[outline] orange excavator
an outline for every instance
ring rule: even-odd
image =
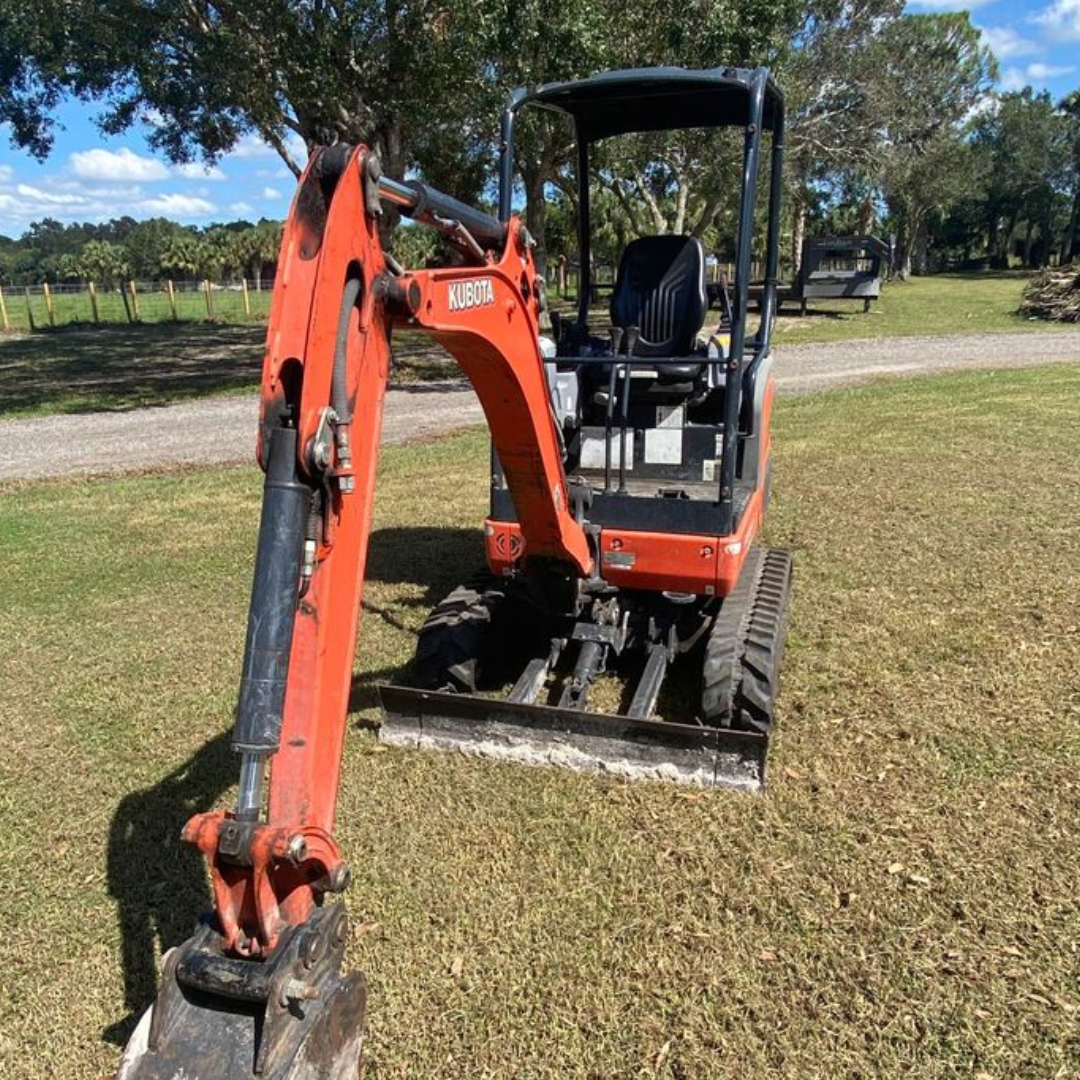
[[[341,971],[348,931],[345,904],[327,901],[349,885],[349,868],[332,835],[394,327],[422,330],[454,356],[480,399],[492,437],[491,511],[484,525],[487,567],[434,610],[419,636],[413,686],[382,686],[383,740],[399,746],[461,751],[616,775],[760,788],[778,684],[791,572],[790,557],[756,542],[770,491],[770,337],[775,311],[784,100],[766,70],[657,68],[617,72],[516,92],[503,115],[498,214],[483,213],[421,183],[387,179],[369,149],[337,145],[314,153],[300,182],[284,234],[265,355],[257,454],[266,479],[233,744],[241,763],[236,811],[197,813],[182,834],[207,857],[215,907],[190,939],[164,957],[161,991],[126,1047],[118,1080],[352,1080],[360,1071],[365,999],[364,976]],[[626,246],[612,291],[608,326],[597,328],[590,256],[590,146],[623,133],[727,126],[744,132],[733,287],[709,286],[700,240],[687,236],[643,236]],[[552,336],[540,332],[546,296],[528,231],[513,211],[515,121],[524,107],[560,112],[576,129],[580,275],[577,316],[552,319]],[[452,254],[444,268],[406,271],[382,247],[379,227],[387,206],[442,233]],[[746,329],[758,176],[764,136],[772,138],[760,323],[752,337]],[[696,705],[662,703],[665,676],[677,664],[697,670],[701,693]],[[589,691],[615,672],[629,673],[623,709],[590,710]],[[719,301],[718,325],[705,332],[712,299]]]

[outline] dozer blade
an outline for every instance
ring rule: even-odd
[[[455,693],[382,685],[378,689],[384,715],[378,738],[383,744],[414,749],[450,751],[529,765],[558,767],[588,773],[604,773],[625,778],[666,780],[709,787],[721,786],[758,791],[764,784],[768,738],[760,733],[595,713]]]
[[[340,974],[338,969],[343,945],[344,910],[332,916],[342,929],[331,925],[330,945],[312,944],[313,936],[300,934],[286,946],[279,961],[262,963],[232,959],[221,954],[216,933],[204,926],[184,944],[167,954],[159,997],[141,1019],[124,1052],[116,1080],[357,1080],[360,1070],[366,986],[361,973]],[[339,904],[318,912],[335,912]]]

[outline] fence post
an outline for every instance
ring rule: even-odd
[[[138,304],[136,285],[135,281],[133,280],[128,282],[131,296],[132,306],[135,321],[141,321]]]
[[[28,286],[24,290],[29,327],[30,331],[34,331],[36,329],[34,321],[30,297],[30,291]]]
[[[204,279],[204,293],[208,316],[211,321],[214,317],[214,313],[211,292],[211,284],[209,279]]]
[[[176,298],[173,280],[168,279],[166,283],[169,298],[172,321],[178,321]]]
[[[118,291],[121,297],[125,311],[126,317],[129,324],[133,322],[131,309],[127,291],[122,283],[118,288]]]
[[[46,305],[48,320],[51,327],[55,328],[55,317],[53,300],[49,284],[45,281],[42,287]]]
[[[11,328],[2,286],[0,286],[0,323],[5,331],[9,331]]]
[[[99,314],[96,288],[95,284],[92,280],[88,282],[88,289],[90,300],[93,320],[95,324],[99,324]]]
[[[244,306],[246,317],[251,318],[251,309],[250,300],[246,278],[242,278],[242,287]]]

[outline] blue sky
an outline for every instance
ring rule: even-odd
[[[52,154],[43,164],[10,146],[7,129],[0,124],[0,235],[19,236],[30,222],[48,216],[63,221],[102,221],[127,214],[138,219],[161,216],[196,225],[239,219],[284,218],[295,182],[273,150],[250,135],[208,172],[202,165],[173,166],[153,154],[145,141],[149,128],[135,127],[121,137],[103,137],[94,124],[95,109],[71,101],[59,111],[61,124]],[[1029,84],[1060,97],[1080,84],[1080,0],[909,0],[908,10],[924,12],[968,9],[998,58],[1001,69],[1000,88],[1010,91]],[[303,160],[303,147],[292,147],[299,160]]]

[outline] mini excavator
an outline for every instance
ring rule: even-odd
[[[256,456],[266,478],[233,743],[241,761],[236,811],[198,813],[182,834],[208,861],[214,908],[190,939],[164,956],[160,994],[137,1026],[123,1057],[118,1080],[352,1080],[359,1075],[365,1003],[364,976],[341,970],[348,933],[345,904],[327,901],[349,885],[349,869],[332,835],[394,326],[423,331],[455,357],[480,399],[492,438],[491,509],[484,526],[487,567],[438,606],[419,634],[413,686],[382,686],[382,739],[394,745],[479,753],[514,761],[708,785],[761,787],[777,691],[791,576],[790,557],[757,542],[770,491],[771,334],[776,302],[784,111],[782,96],[766,70],[656,68],[614,72],[514,93],[502,117],[499,212],[492,216],[415,181],[387,179],[368,148],[336,145],[314,153],[301,180],[284,232],[264,363]],[[644,236],[625,246],[611,296],[609,326],[596,328],[590,265],[590,146],[620,134],[729,126],[744,133],[733,286],[720,286],[716,332],[703,332],[710,308],[703,246],[694,236]],[[540,333],[546,298],[527,229],[512,211],[515,123],[526,106],[561,113],[576,130],[580,276],[577,317],[552,318],[552,336]],[[406,271],[383,248],[378,227],[387,206],[442,233],[453,255],[444,268]],[[753,337],[746,330],[757,185],[764,133],[771,137],[761,315]],[[698,670],[699,700],[676,715],[657,713],[666,675],[677,661]],[[595,712],[588,701],[599,680],[616,669],[629,673],[621,711]]]

